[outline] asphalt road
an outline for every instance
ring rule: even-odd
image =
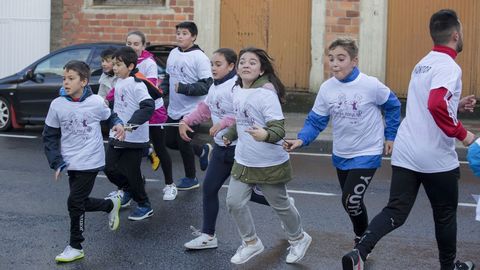
[[[229,261],[240,244],[240,238],[225,206],[226,188],[222,188],[220,194],[220,211],[217,225],[218,249],[186,252],[182,244],[192,239],[190,226],[201,227],[202,212],[201,189],[180,192],[176,200],[167,202],[162,200],[163,177],[161,171],[153,172],[145,160],[143,170],[148,179],[146,188],[155,211],[152,218],[137,222],[126,220],[130,209],[122,210],[120,228],[114,232],[109,231],[106,213],[90,213],[86,214],[85,259],[69,264],[56,264],[54,258],[68,243],[69,220],[66,203],[68,195],[68,183],[66,175],[58,182],[53,181],[53,171],[49,169],[41,143],[41,128],[0,134],[0,269],[179,269],[341,269],[341,257],[353,247],[353,234],[350,222],[340,203],[340,189],[329,155],[291,155],[295,178],[288,186],[302,217],[304,228],[313,238],[312,244],[304,259],[298,264],[288,266],[285,262],[288,244],[277,217],[270,208],[250,203],[257,231],[265,246],[265,251],[241,267],[232,265]],[[421,189],[413,210],[405,225],[384,238],[376,247],[366,265],[367,269],[439,269],[438,258],[431,209],[425,194]],[[458,217],[458,258],[472,260],[480,265],[480,223],[474,220],[475,211],[472,194],[480,194],[480,179],[475,179],[466,165],[461,165],[462,177],[460,183]],[[376,174],[366,196],[366,203],[371,218],[382,209],[388,198],[390,171],[389,161],[385,160],[382,167]],[[115,188],[101,174],[97,179],[92,195],[96,197],[103,197]],[[183,168],[178,152],[171,151],[174,164],[174,178],[183,177]],[[198,177],[203,180],[204,173],[199,171]],[[22,135],[27,137],[4,137]]]

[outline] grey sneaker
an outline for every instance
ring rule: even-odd
[[[461,262],[457,260],[456,264],[455,262],[455,266],[454,270],[473,270],[475,267],[474,263],[470,261]]]
[[[342,257],[342,264],[343,270],[364,270],[364,262],[361,257],[358,250],[357,249],[353,249],[353,250]]]
[[[309,235],[305,232],[303,232],[303,236],[300,240],[290,241],[289,239],[290,247],[288,248],[289,252],[286,258],[286,262],[289,263],[295,263],[301,260],[304,256],[311,243],[312,239],[310,235]]]
[[[242,264],[246,262],[263,251],[264,247],[260,239],[258,237],[257,240],[255,244],[248,245],[244,242],[242,240],[242,245],[238,248],[235,254],[231,259],[231,262],[235,264]]]

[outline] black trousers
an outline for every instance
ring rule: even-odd
[[[172,163],[171,158],[166,147],[166,129],[162,127],[158,126],[150,126],[149,129],[150,139],[153,145],[154,149],[160,160],[160,164],[164,175],[166,185],[169,185],[173,183],[172,168]]]
[[[142,176],[140,167],[144,151],[144,148],[116,148],[112,145],[109,144],[106,152],[106,163],[104,171],[110,181],[120,189],[123,189],[131,193],[133,200],[137,202],[139,206],[143,207],[146,206],[150,206],[149,200],[145,190],[145,185]]]
[[[343,170],[337,169],[337,174],[342,190],[342,204],[345,210],[350,217],[355,235],[360,237],[364,233],[368,226],[368,217],[367,210],[364,204],[364,195],[375,173],[376,168],[371,169],[359,169]]]
[[[108,200],[89,197],[94,185],[95,179],[98,173],[99,172],[72,171],[68,171],[70,191],[67,203],[70,219],[70,246],[77,249],[82,249],[81,243],[84,241],[83,233],[85,229],[85,212],[92,212],[99,211],[110,212],[113,208],[113,204],[111,200]]]
[[[196,178],[195,161],[195,155],[200,156],[203,150],[201,146],[188,142],[184,141],[180,136],[179,132],[178,127],[170,127],[166,127],[166,144],[170,149],[179,150],[182,158],[185,172],[185,176],[189,178]],[[191,127],[194,131],[194,133],[188,132],[188,136],[193,139],[193,138],[198,131],[199,127],[200,126],[196,125]],[[169,117],[168,118],[167,123],[177,123],[181,120],[175,120]]]
[[[400,167],[392,166],[392,179],[390,191],[390,196],[388,204],[371,222],[361,240],[356,247],[364,258],[374,247],[381,238],[390,232],[404,224],[414,204],[421,183],[425,190],[431,204],[435,226],[435,234],[439,251],[439,258],[442,270],[450,270],[454,268],[454,260],[456,256],[456,244],[457,224],[456,217],[458,201],[458,181],[460,177],[459,167],[450,171],[438,173],[421,173]]]

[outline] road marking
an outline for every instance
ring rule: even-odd
[[[20,138],[33,139],[38,138],[38,136],[22,135],[6,134],[0,134],[0,137],[5,137]]]
[[[160,182],[160,180],[156,179],[146,178],[145,181],[148,182]],[[97,177],[103,178],[107,178],[106,175],[100,174],[98,174]]]
[[[292,155],[307,156],[330,157],[333,155],[331,154],[316,153],[298,152],[291,152],[288,154]],[[391,160],[391,158],[389,157],[382,157],[382,160]],[[460,164],[468,164],[468,161],[459,161]]]

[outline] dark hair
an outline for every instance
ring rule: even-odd
[[[142,45],[146,45],[146,38],[145,34],[141,31],[137,30],[134,30],[127,33],[127,38],[132,35],[136,35],[140,37],[142,42]]]
[[[215,53],[222,54],[227,62],[229,64],[233,63],[235,65],[237,61],[237,55],[235,51],[229,48],[220,48],[213,52],[215,55]]]
[[[460,31],[460,23],[457,15],[455,11],[450,9],[442,9],[432,15],[429,26],[430,34],[435,45],[445,45],[450,41],[451,35],[453,31]]]
[[[115,48],[110,46],[111,47],[108,47],[102,51],[100,55],[102,59],[108,58],[112,58],[113,55],[116,49]]]
[[[349,38],[338,38],[332,42],[328,48],[329,51],[333,50],[339,46],[346,50],[349,55],[351,59],[353,59],[358,56],[358,48],[354,40]]]
[[[283,84],[276,74],[272,63],[274,59],[270,57],[266,51],[262,49],[253,47],[248,47],[241,50],[239,54],[239,60],[242,55],[248,52],[255,54],[259,58],[260,62],[260,69],[265,73],[261,76],[267,76],[270,83],[272,83],[277,93],[279,99],[282,104],[285,104],[286,100],[285,86]],[[241,77],[240,79],[240,75],[237,80],[236,84],[243,87]]]
[[[123,46],[118,49],[114,52],[113,57],[114,58],[119,61],[124,62],[127,67],[129,67],[131,63],[132,64],[134,65],[134,69],[136,66],[138,57],[136,53],[132,48],[127,46]]]
[[[72,70],[78,73],[80,77],[81,80],[85,80],[86,79],[88,83],[90,79],[90,67],[85,62],[76,60],[72,60],[65,64],[66,65],[62,68],[66,71]]]
[[[197,36],[198,34],[198,29],[195,23],[191,21],[184,21],[186,22],[182,22],[176,25],[176,30],[178,30],[180,28],[186,29],[190,32],[192,36]]]

